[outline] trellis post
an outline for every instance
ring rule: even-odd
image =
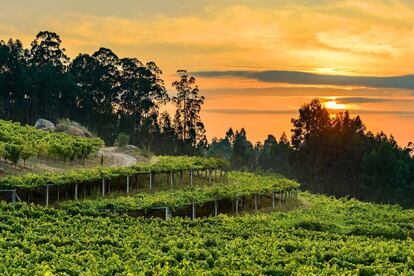
[[[149,175],[149,189],[152,190],[152,180],[153,182],[152,176],[152,172],[150,172]]]
[[[105,180],[103,177],[102,182],[102,195],[104,198],[105,194]]]
[[[190,185],[193,186],[193,171],[194,170],[190,169]]]
[[[195,219],[196,215],[196,207],[195,203],[192,203],[192,219]]]
[[[258,198],[256,193],[254,197],[255,210],[259,209],[258,208]]]
[[[78,198],[78,183],[75,183],[75,190],[74,195],[75,193],[74,197],[76,201]]]
[[[46,189],[45,200],[45,205],[48,206],[49,204],[49,185],[46,185]]]
[[[166,206],[165,211],[165,219],[170,219],[171,217],[171,213],[168,206],[167,208]]]
[[[236,204],[235,209],[236,211],[236,215],[238,215],[239,208],[238,204],[239,206],[238,202],[238,199],[236,199],[235,204]]]
[[[16,201],[16,189],[15,189],[13,190],[12,191],[12,197],[11,200],[12,198],[12,203],[15,203]]]
[[[275,191],[272,191],[272,207],[274,210],[275,206]]]
[[[130,192],[130,177],[131,176],[127,175],[126,182],[126,191],[128,196]]]
[[[212,174],[211,169],[208,169],[208,179],[210,185],[211,183],[212,178],[211,180],[212,177]]]
[[[59,202],[60,198],[60,185],[57,185],[57,202]]]
[[[216,199],[214,201],[214,216],[217,216],[218,212],[218,203]]]
[[[173,181],[174,183],[173,177],[173,173],[171,170],[170,175],[170,183],[172,189],[173,187]]]

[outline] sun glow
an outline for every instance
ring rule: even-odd
[[[335,101],[337,100],[330,100],[332,101],[328,101],[324,104],[327,109],[345,109],[346,107],[346,105],[344,104],[339,104]]]

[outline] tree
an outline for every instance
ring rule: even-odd
[[[240,131],[236,131],[233,145],[233,149],[231,163],[232,167],[237,169],[244,168],[254,167],[255,162],[256,162],[254,154],[252,142],[248,141],[245,129],[243,127]]]
[[[35,121],[39,117],[43,117],[50,120],[54,120],[62,116],[62,108],[68,104],[67,101],[71,96],[73,86],[67,78],[66,69],[69,59],[65,53],[65,49],[60,46],[62,42],[59,35],[53,32],[43,31],[37,34],[35,39],[31,44],[31,48],[28,54],[28,61],[30,65],[30,72],[33,76],[33,81],[30,93],[33,98]]]
[[[194,77],[189,75],[186,70],[178,70],[177,72],[180,78],[179,80],[173,82],[172,85],[177,89],[177,95],[173,98],[173,102],[176,106],[177,110],[174,119],[174,124],[176,131],[179,135],[179,139],[191,146],[193,153],[197,146],[206,142],[205,128],[202,122],[199,114],[201,110],[201,107],[204,103],[205,97],[199,95],[199,88],[195,83],[196,81]]]
[[[313,99],[310,104],[303,105],[299,110],[299,119],[292,119],[293,126],[292,133],[292,146],[296,151],[297,149],[296,160],[305,175],[309,176],[309,182],[313,185],[312,190],[319,192],[322,192],[324,186],[320,185],[322,176],[325,168],[323,157],[327,156],[326,153],[328,150],[329,130],[330,132],[331,122],[328,111],[323,107],[318,99]]]
[[[153,119],[154,114],[158,112],[160,104],[163,104],[170,100],[165,88],[163,80],[161,78],[162,71],[157,66],[154,62],[150,62],[145,66],[138,59],[125,58],[120,60],[121,71],[120,74],[120,105],[121,111],[127,115],[132,117],[134,122],[133,129],[133,134],[135,137],[135,132],[149,120]],[[140,141],[138,136],[137,137],[137,142]]]
[[[105,48],[101,48],[91,56],[86,54],[82,54],[75,58],[71,64],[69,70],[79,89],[76,101],[76,106],[77,114],[74,115],[75,119],[112,144],[116,137],[116,133],[112,130],[118,126],[118,118],[114,111],[114,107],[119,106],[119,84],[120,78],[118,69],[119,65],[119,58],[109,49]],[[83,115],[88,113],[88,116]]]

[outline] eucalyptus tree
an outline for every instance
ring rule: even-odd
[[[196,79],[185,70],[178,70],[179,80],[173,82],[172,86],[176,88],[177,92],[176,96],[174,96],[172,100],[177,107],[174,119],[174,123],[175,129],[181,141],[190,146],[193,153],[196,147],[206,142],[205,128],[200,116],[201,108],[205,100],[204,96],[201,96],[198,86],[196,84]]]

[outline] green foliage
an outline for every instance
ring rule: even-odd
[[[76,137],[61,133],[55,133],[42,131],[30,126],[22,126],[18,123],[14,123],[7,121],[0,120],[0,142],[5,146],[5,158],[16,164],[21,159],[26,160],[37,155],[45,157],[47,156],[62,159],[67,161],[72,160],[82,160],[86,158],[90,155],[96,153],[103,144],[102,140],[98,138],[90,138]]]
[[[122,148],[129,144],[129,139],[130,139],[129,135],[128,135],[125,133],[119,133],[115,141],[115,145],[119,148]]]
[[[0,188],[30,188],[39,187],[47,185],[60,185],[72,183],[99,180],[104,178],[106,179],[114,177],[153,172],[155,173],[194,169],[213,169],[217,168],[228,169],[228,162],[221,159],[196,157],[180,156],[175,157],[169,156],[161,156],[157,162],[152,164],[144,163],[140,163],[127,167],[103,167],[75,170],[62,173],[51,173],[33,174],[31,173],[19,176],[9,176],[0,178]]]
[[[235,274],[254,275],[409,275],[414,272],[414,251],[412,238],[414,212],[394,206],[362,203],[354,200],[338,200],[321,196],[301,194],[302,198],[308,202],[308,207],[289,212],[259,213],[234,217],[223,215],[212,218],[191,220],[174,217],[168,220],[133,218],[121,215],[94,216],[73,215],[63,210],[45,208],[22,204],[15,205],[0,203],[0,226],[2,233],[0,240],[0,274],[66,274],[111,275],[115,274],[198,275],[208,274],[219,275]]]
[[[6,147],[5,143],[0,142],[0,159],[3,159],[5,157],[6,153]]]
[[[272,191],[279,192],[287,191],[299,187],[299,183],[279,176],[269,176],[261,175],[245,172],[230,172],[226,183],[217,184],[212,186],[200,187],[193,187],[184,189],[169,191],[165,191],[149,194],[141,193],[132,197],[126,196],[122,196],[114,198],[102,198],[90,200],[76,201],[70,201],[62,203],[60,207],[71,211],[72,213],[77,212],[93,214],[97,213],[97,209],[111,209],[118,212],[127,211],[146,210],[155,207],[160,207],[165,206],[173,209],[187,206],[193,203],[201,204],[220,199],[232,199],[255,195],[270,195]]]
[[[17,164],[21,157],[22,149],[23,149],[22,145],[19,145],[11,143],[9,144],[8,142],[5,147],[6,155],[5,153],[5,158],[9,160],[16,165],[18,165]]]
[[[36,156],[38,152],[38,151],[35,145],[33,144],[25,143],[22,147],[21,155],[21,159],[23,159],[25,165],[27,160],[31,158]]]

